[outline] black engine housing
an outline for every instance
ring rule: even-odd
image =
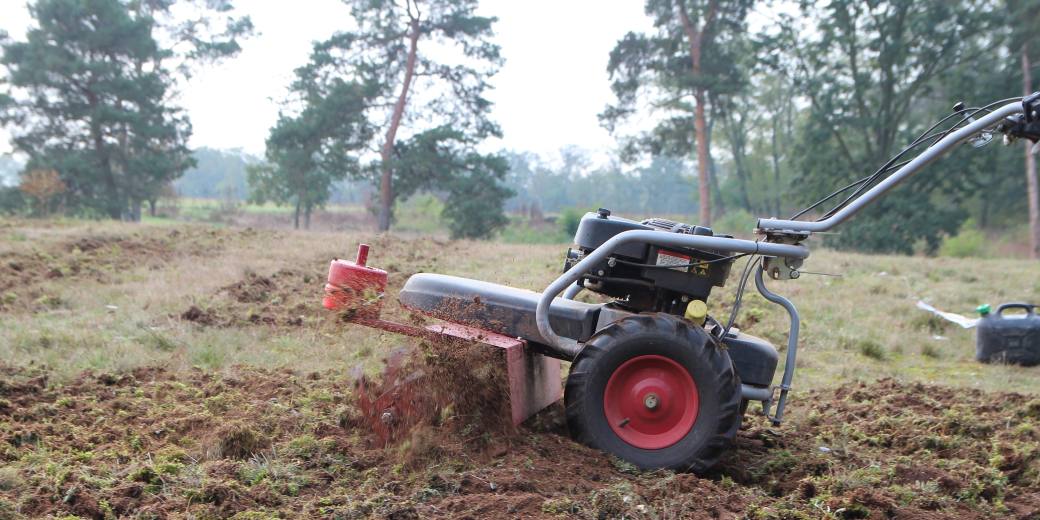
[[[615,298],[618,304],[635,312],[654,311],[682,315],[689,301],[695,299],[706,301],[713,287],[724,285],[734,260],[725,252],[688,248],[660,247],[645,243],[632,243],[621,247],[612,254],[609,260],[593,267],[578,282],[586,289]],[[608,210],[601,209],[595,213],[588,213],[581,219],[574,238],[576,249],[569,249],[564,271],[568,270],[583,257],[617,234],[631,230],[639,230],[712,236],[716,236],[710,228],[655,218],[640,222],[611,215]]]

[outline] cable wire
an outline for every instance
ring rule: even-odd
[[[732,309],[726,326],[721,337],[726,338],[729,334],[741,306],[742,300],[751,271],[750,267],[756,263],[757,254],[751,254],[746,264],[742,273]]]
[[[946,116],[934,124],[872,174],[856,181],[828,195],[796,213],[789,220],[794,220],[815,208],[852,188],[859,187],[854,192],[824,214],[817,221],[828,218],[843,208],[872,185],[879,178],[886,173],[904,166],[910,162],[909,160],[896,164],[905,154],[924,143],[928,143],[926,150],[966,123],[973,121],[974,116],[983,112],[989,113],[994,106],[1023,99],[1020,97],[1012,97],[990,103],[982,107],[974,107],[958,110]],[[932,133],[935,129],[957,116],[963,116],[960,120],[942,132]]]
[[[617,263],[635,267],[651,269],[662,269],[685,268],[694,267],[733,260],[749,255],[749,253],[743,253],[719,258],[710,260],[699,261],[695,263],[681,264],[647,264],[635,262],[614,258]]]
[[[928,141],[932,141],[925,149],[930,148],[954,131],[967,123],[974,121],[974,116],[982,112],[991,112],[991,108],[998,105],[1022,99],[1021,97],[1013,97],[993,102],[982,107],[965,108],[948,115],[933,125],[872,175],[868,181],[860,185],[856,191],[817,220],[825,220],[847,205],[850,201],[854,199],[883,174],[895,168],[891,165],[914,148]],[[933,130],[952,118],[966,113],[959,121],[942,132],[937,134],[930,134]]]

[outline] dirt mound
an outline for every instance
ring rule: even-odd
[[[191,305],[187,310],[183,312],[179,317],[183,320],[193,322],[203,325],[215,325],[218,319],[209,310],[204,310],[195,305]]]
[[[323,282],[315,273],[295,269],[282,269],[269,275],[262,275],[248,271],[242,279],[221,288],[205,302],[196,302],[178,316],[183,320],[206,326],[241,326],[264,325],[298,327],[310,320],[316,321],[328,317],[319,304]]]
[[[270,298],[270,293],[275,287],[275,283],[272,278],[286,277],[295,273],[285,270],[274,273],[271,278],[261,276],[251,272],[248,272],[245,279],[220,289],[226,292],[236,301],[240,303],[251,303],[264,302]]]
[[[353,381],[335,372],[305,374],[238,367],[221,374],[194,371],[174,374],[155,367],[117,374],[87,373],[67,383],[53,383],[44,370],[0,368],[0,515],[33,517],[72,514],[87,518],[114,516],[235,516],[443,518],[521,517],[533,518],[1036,518],[1040,511],[1040,399],[1014,394],[996,394],[884,381],[801,395],[791,404],[792,422],[775,431],[756,418],[739,434],[737,448],[706,478],[668,472],[644,472],[572,442],[565,434],[559,404],[515,432],[484,431],[479,421],[462,420],[458,403],[443,411],[440,422],[410,430],[408,435],[386,447],[359,421]],[[486,389],[455,379],[456,394],[464,397]]]

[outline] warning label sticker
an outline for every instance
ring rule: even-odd
[[[671,269],[683,272],[690,272],[702,276],[708,276],[708,264],[703,264],[690,267],[690,264],[696,262],[696,260],[687,255],[673,251],[659,250],[657,256],[656,265],[663,266],[677,266],[669,268]]]

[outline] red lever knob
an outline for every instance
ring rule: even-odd
[[[359,266],[366,266],[367,259],[370,247],[366,244],[361,243],[363,244],[359,244],[355,263]]]

